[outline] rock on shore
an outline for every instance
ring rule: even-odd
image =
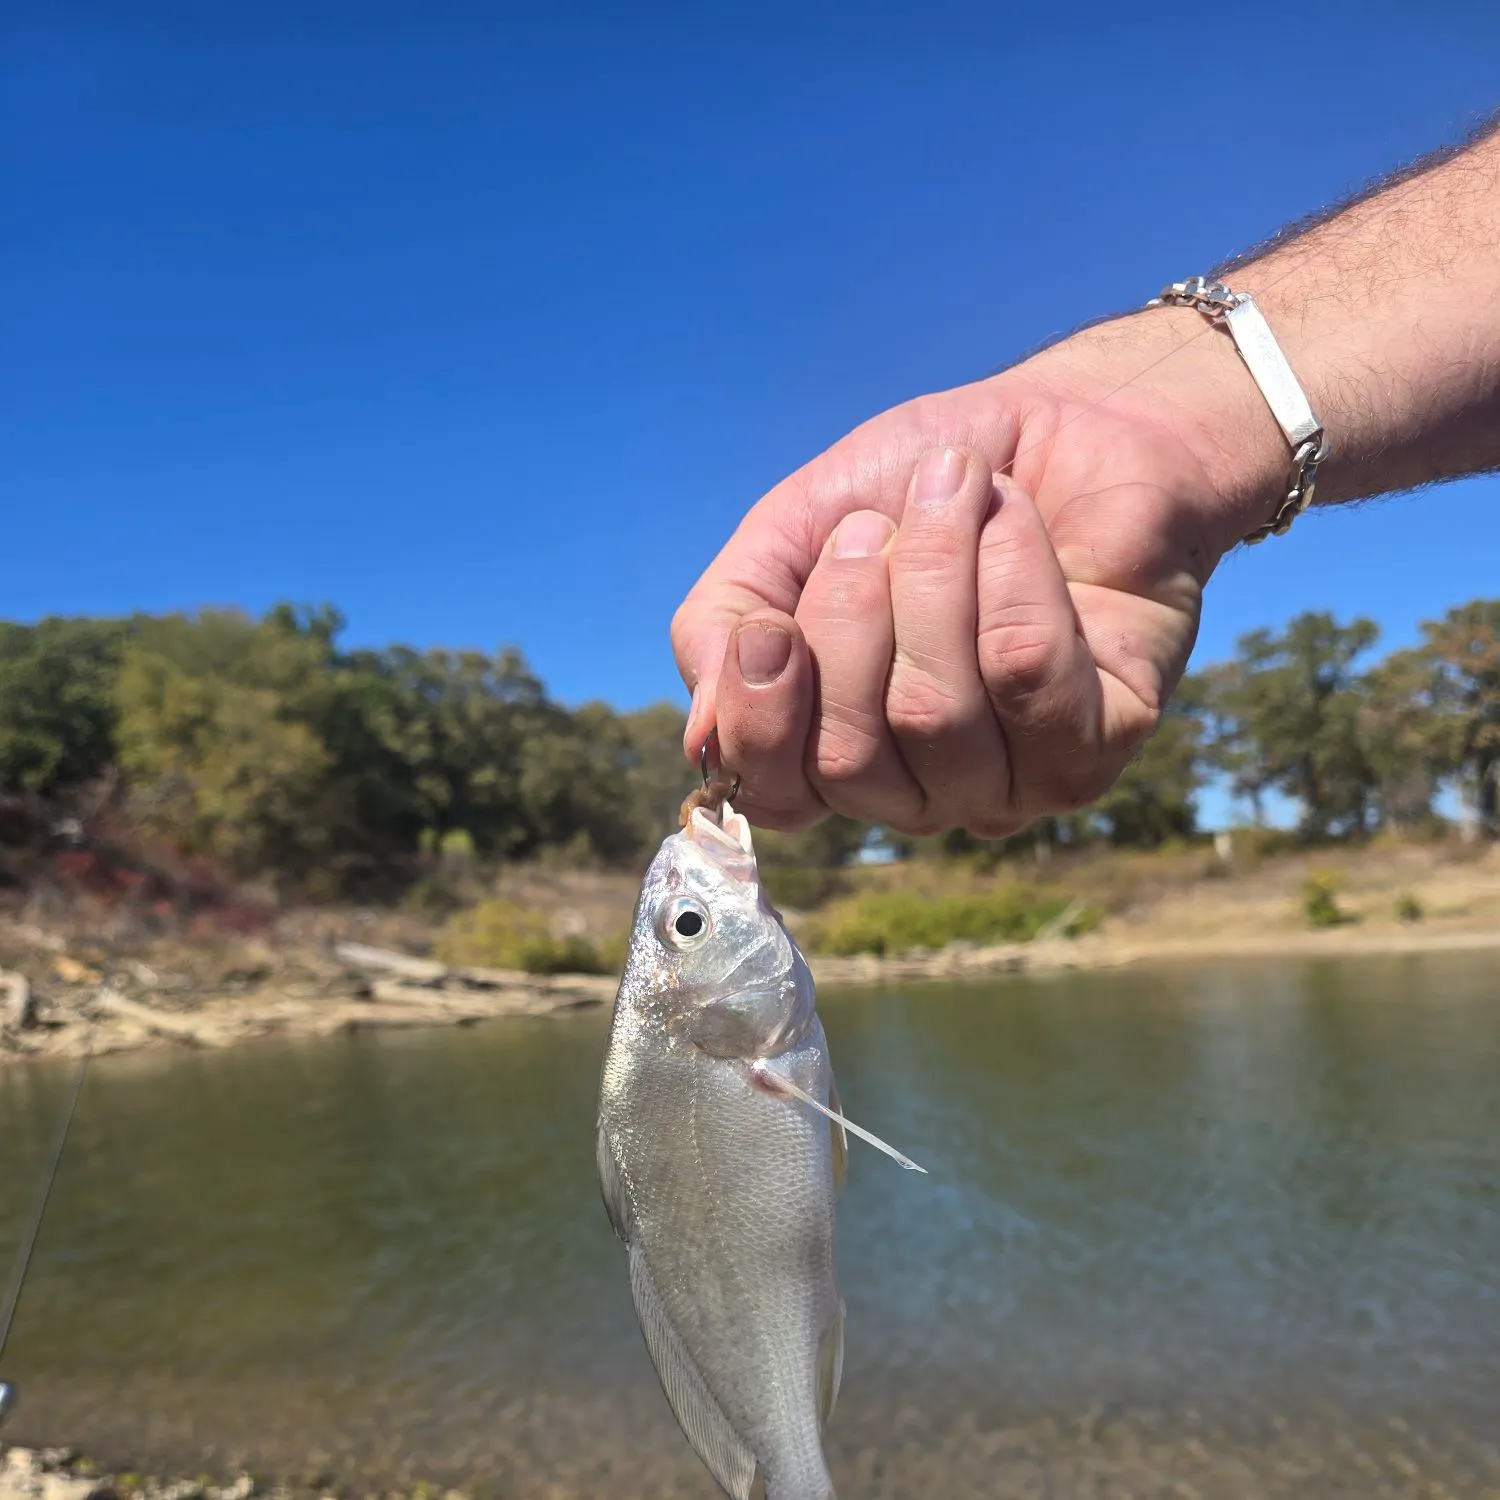
[[[189,1480],[165,1481],[143,1479],[135,1475],[120,1476],[105,1474],[67,1449],[32,1449],[16,1446],[0,1451],[0,1500],[213,1500],[252,1500],[258,1490],[251,1476],[243,1475],[229,1485],[217,1486]]]
[[[334,1496],[284,1487],[262,1488],[249,1474],[242,1474],[229,1484],[213,1484],[204,1480],[148,1478],[132,1472],[109,1473],[68,1449],[35,1449],[0,1445],[0,1500],[258,1500],[335,1500]],[[409,1500],[470,1500],[463,1492],[421,1483],[412,1490]],[[388,1491],[388,1500],[408,1500],[397,1491]]]

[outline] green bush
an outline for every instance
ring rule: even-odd
[[[626,925],[613,933],[597,945],[597,954],[601,973],[618,974],[623,971],[626,962],[632,931],[630,926]]]
[[[779,907],[799,911],[806,911],[820,906],[832,898],[843,893],[848,887],[847,877],[841,869],[815,866],[773,865],[762,869],[762,880],[769,898]]]
[[[866,953],[889,955],[915,949],[940,949],[957,940],[985,944],[1032,939],[1044,926],[1069,910],[1067,901],[1018,883],[987,892],[926,898],[898,891],[869,893],[832,903],[809,930],[808,941],[813,950],[840,955]],[[1073,937],[1098,925],[1100,912],[1085,906],[1072,914],[1059,935]]]
[[[584,936],[555,937],[540,913],[502,898],[492,898],[451,917],[437,936],[433,951],[440,961],[453,965],[515,969],[534,974],[601,973],[608,971],[595,945]]]
[[[1409,892],[1403,892],[1397,897],[1394,910],[1399,921],[1410,923],[1422,921],[1425,915],[1425,909],[1415,895]]]
[[[1343,884],[1342,877],[1332,872],[1309,874],[1302,887],[1302,911],[1309,925],[1315,928],[1330,928],[1356,919],[1338,904],[1337,895]]]

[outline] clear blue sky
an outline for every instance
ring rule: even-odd
[[[558,696],[634,705],[680,692],[666,640],[671,610],[747,506],[779,477],[884,405],[996,369],[1052,333],[1135,302],[1458,131],[1500,100],[1500,4],[1254,5],[1225,12],[1119,5],[548,6],[408,4],[27,5],[7,0],[0,23],[0,617],[331,600],[349,615],[351,641],[522,647]],[[1482,479],[1422,498],[1321,517],[1227,565],[1211,589],[1198,660],[1224,655],[1239,632],[1313,606],[1374,615],[1397,644],[1446,605],[1500,589],[1500,482]]]

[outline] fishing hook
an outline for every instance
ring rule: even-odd
[[[722,819],[724,805],[738,796],[741,785],[740,775],[728,773],[723,766],[719,754],[718,732],[716,727],[709,731],[700,748],[699,761],[702,786],[689,794],[682,805],[681,820],[683,827],[687,826],[695,809],[702,808],[712,815]]]

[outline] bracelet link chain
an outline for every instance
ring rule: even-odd
[[[1284,535],[1298,517],[1313,503],[1318,469],[1330,454],[1326,434],[1264,318],[1249,293],[1232,291],[1227,285],[1200,275],[1167,285],[1147,306],[1190,306],[1201,312],[1215,325],[1227,330],[1292,449],[1292,471],[1287,491],[1271,519],[1241,540],[1251,546],[1275,535]]]

